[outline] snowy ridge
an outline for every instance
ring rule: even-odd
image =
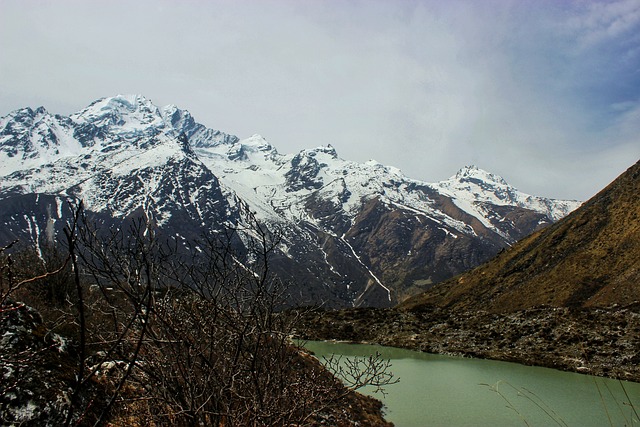
[[[77,155],[82,151],[82,145],[73,136],[72,126],[70,120],[50,115],[43,107],[33,110],[29,108],[18,110],[0,119],[0,175],[4,175],[19,169],[33,167],[43,163],[51,162],[58,158]]]
[[[125,175],[132,170],[164,164],[180,148],[177,144],[171,145],[169,141],[184,135],[202,162],[231,190],[252,206],[256,205],[263,219],[315,220],[307,215],[304,205],[310,194],[316,193],[331,201],[349,216],[354,215],[367,199],[379,197],[391,204],[405,206],[454,225],[460,221],[445,218],[422,189],[427,187],[451,198],[459,208],[477,218],[487,227],[498,231],[487,217],[486,204],[517,206],[544,214],[555,222],[580,204],[574,201],[558,201],[525,194],[508,185],[502,178],[473,166],[463,168],[448,180],[432,184],[407,178],[399,169],[371,161],[361,164],[340,159],[331,145],[301,151],[296,154],[282,155],[258,134],[242,140],[196,123],[189,113],[171,105],[159,109],[149,100],[139,95],[119,95],[98,100],[68,118],[50,115],[43,108],[18,110],[0,120],[1,176],[20,170],[33,170],[38,172],[1,183],[6,188],[9,183],[26,188],[38,188],[48,193],[54,193],[83,181],[96,171],[76,170],[73,176],[61,177],[58,169],[68,170],[68,163],[56,164],[58,160],[69,158],[72,163],[82,156],[94,156],[103,171],[109,169],[116,175]],[[91,141],[78,139],[78,129],[92,128]],[[136,146],[142,138],[155,140],[151,145]],[[15,140],[24,141],[25,147],[16,147]],[[122,147],[127,140],[134,142]],[[10,126],[17,121],[21,126]]]
[[[474,165],[461,168],[455,175],[448,179],[434,184],[438,191],[451,197],[455,202],[480,219],[485,217],[479,205],[485,203],[496,205],[514,205],[541,213],[556,221],[565,216],[581,204],[576,201],[556,200],[530,195],[519,191],[510,185],[501,177],[478,168]]]
[[[436,183],[428,183],[408,178],[398,169],[373,161],[358,163],[342,159],[331,145],[308,149],[292,154],[281,154],[259,134],[242,139],[198,124],[190,113],[173,105],[158,107],[141,95],[120,95],[98,100],[68,117],[49,114],[44,108],[17,110],[0,119],[0,200],[15,195],[43,194],[82,198],[88,209],[118,218],[132,215],[139,209],[151,213],[161,227],[180,221],[182,231],[189,220],[203,228],[229,222],[241,205],[248,206],[260,221],[284,231],[281,253],[302,265],[313,259],[304,269],[325,287],[355,303],[371,293],[370,289],[356,286],[350,274],[381,288],[380,298],[391,304],[394,290],[387,281],[381,260],[374,261],[366,240],[358,241],[362,233],[375,233],[380,226],[391,227],[384,235],[392,236],[412,230],[425,236],[414,238],[423,248],[417,246],[397,255],[400,263],[409,252],[419,264],[421,250],[436,250],[434,245],[462,237],[483,242],[476,251],[494,251],[538,227],[556,221],[578,206],[579,202],[552,200],[525,194],[508,185],[502,178],[473,166],[463,168],[450,179]],[[376,224],[362,225],[371,212],[363,212],[364,206],[379,206],[376,216],[391,212],[404,212]],[[470,263],[462,257],[452,272]],[[31,220],[27,225],[34,234],[37,224]],[[329,238],[331,252],[324,250]],[[430,247],[426,235],[434,239]],[[520,213],[509,216],[516,208]]]
[[[468,226],[436,209],[424,189],[429,188],[451,198],[459,208],[480,220],[486,227],[503,234],[488,218],[487,204],[516,206],[538,212],[555,221],[579,206],[579,202],[553,200],[529,195],[521,192],[510,186],[501,178],[475,167],[464,168],[449,180],[431,184],[407,178],[398,168],[385,166],[375,161],[370,161],[363,164],[340,159],[332,146],[300,151],[297,155],[281,155],[258,135],[227,146],[219,146],[214,149],[200,149],[196,150],[204,162],[225,185],[238,191],[246,197],[252,197],[256,203],[269,203],[277,215],[290,220],[305,220],[319,225],[315,219],[306,213],[305,204],[310,195],[317,194],[324,200],[329,200],[348,216],[354,216],[366,200],[377,197],[388,203],[417,211],[437,219],[462,232],[468,232]]]

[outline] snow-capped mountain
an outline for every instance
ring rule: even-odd
[[[574,201],[558,201],[524,194],[507,184],[502,178],[472,166],[463,168],[448,180],[431,184],[405,177],[400,170],[372,161],[363,164],[341,159],[331,145],[283,155],[258,134],[243,140],[197,123],[189,112],[172,105],[160,108],[142,96],[119,96],[101,99],[69,117],[49,114],[44,108],[18,110],[0,119],[0,219],[5,225],[0,237],[25,236],[38,243],[49,225],[62,217],[62,202],[69,197],[84,200],[87,210],[115,220],[142,214],[152,216],[162,230],[186,240],[202,232],[235,223],[241,206],[247,206],[267,228],[280,230],[283,239],[274,261],[279,272],[295,283],[292,300],[340,306],[357,305],[389,305],[430,285],[479,264],[519,238],[562,217],[580,205]]]

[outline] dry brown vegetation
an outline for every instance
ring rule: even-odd
[[[0,252],[0,324],[3,347],[0,353],[0,371],[6,381],[0,387],[0,422],[4,425],[106,425],[247,426],[326,425],[390,425],[382,419],[381,404],[354,391],[368,384],[384,386],[387,378],[384,365],[374,360],[359,371],[345,371],[345,379],[358,378],[346,385],[302,349],[294,346],[290,339],[299,317],[279,312],[286,298],[286,286],[270,273],[269,256],[278,243],[277,236],[268,235],[248,212],[244,226],[252,238],[242,246],[247,253],[239,253],[235,245],[237,229],[207,237],[187,248],[157,236],[151,220],[137,219],[119,229],[99,230],[84,217],[81,205],[65,230],[65,244],[44,250],[12,254],[7,247]]]

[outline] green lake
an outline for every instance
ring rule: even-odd
[[[600,426],[640,426],[640,422],[633,410],[640,412],[640,384],[511,363],[467,358],[450,357],[382,346],[310,341],[304,344],[322,361],[323,356],[334,354],[350,357],[370,355],[377,351],[392,363],[391,371],[401,379],[399,383],[386,387],[387,396],[365,389],[360,391],[380,399],[385,405],[386,418],[398,427],[427,426]]]

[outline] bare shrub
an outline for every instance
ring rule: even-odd
[[[112,425],[143,424],[196,426],[203,425],[303,425],[344,404],[353,391],[368,384],[381,386],[392,381],[386,374],[386,366],[373,359],[350,367],[347,388],[313,358],[291,342],[300,313],[279,311],[287,302],[287,286],[271,273],[269,259],[279,243],[278,235],[269,233],[247,210],[239,226],[212,233],[187,246],[178,245],[178,239],[161,238],[150,219],[138,218],[119,228],[102,230],[87,219],[81,205],[74,208],[72,217],[64,231],[65,239],[46,259],[40,255],[41,272],[37,276],[18,278],[11,258],[0,252],[0,301],[5,311],[9,297],[22,287],[35,282],[53,288],[40,290],[40,304],[55,306],[55,324],[63,323],[74,339],[71,368],[73,374],[64,413],[64,424],[104,425],[108,420]]]

